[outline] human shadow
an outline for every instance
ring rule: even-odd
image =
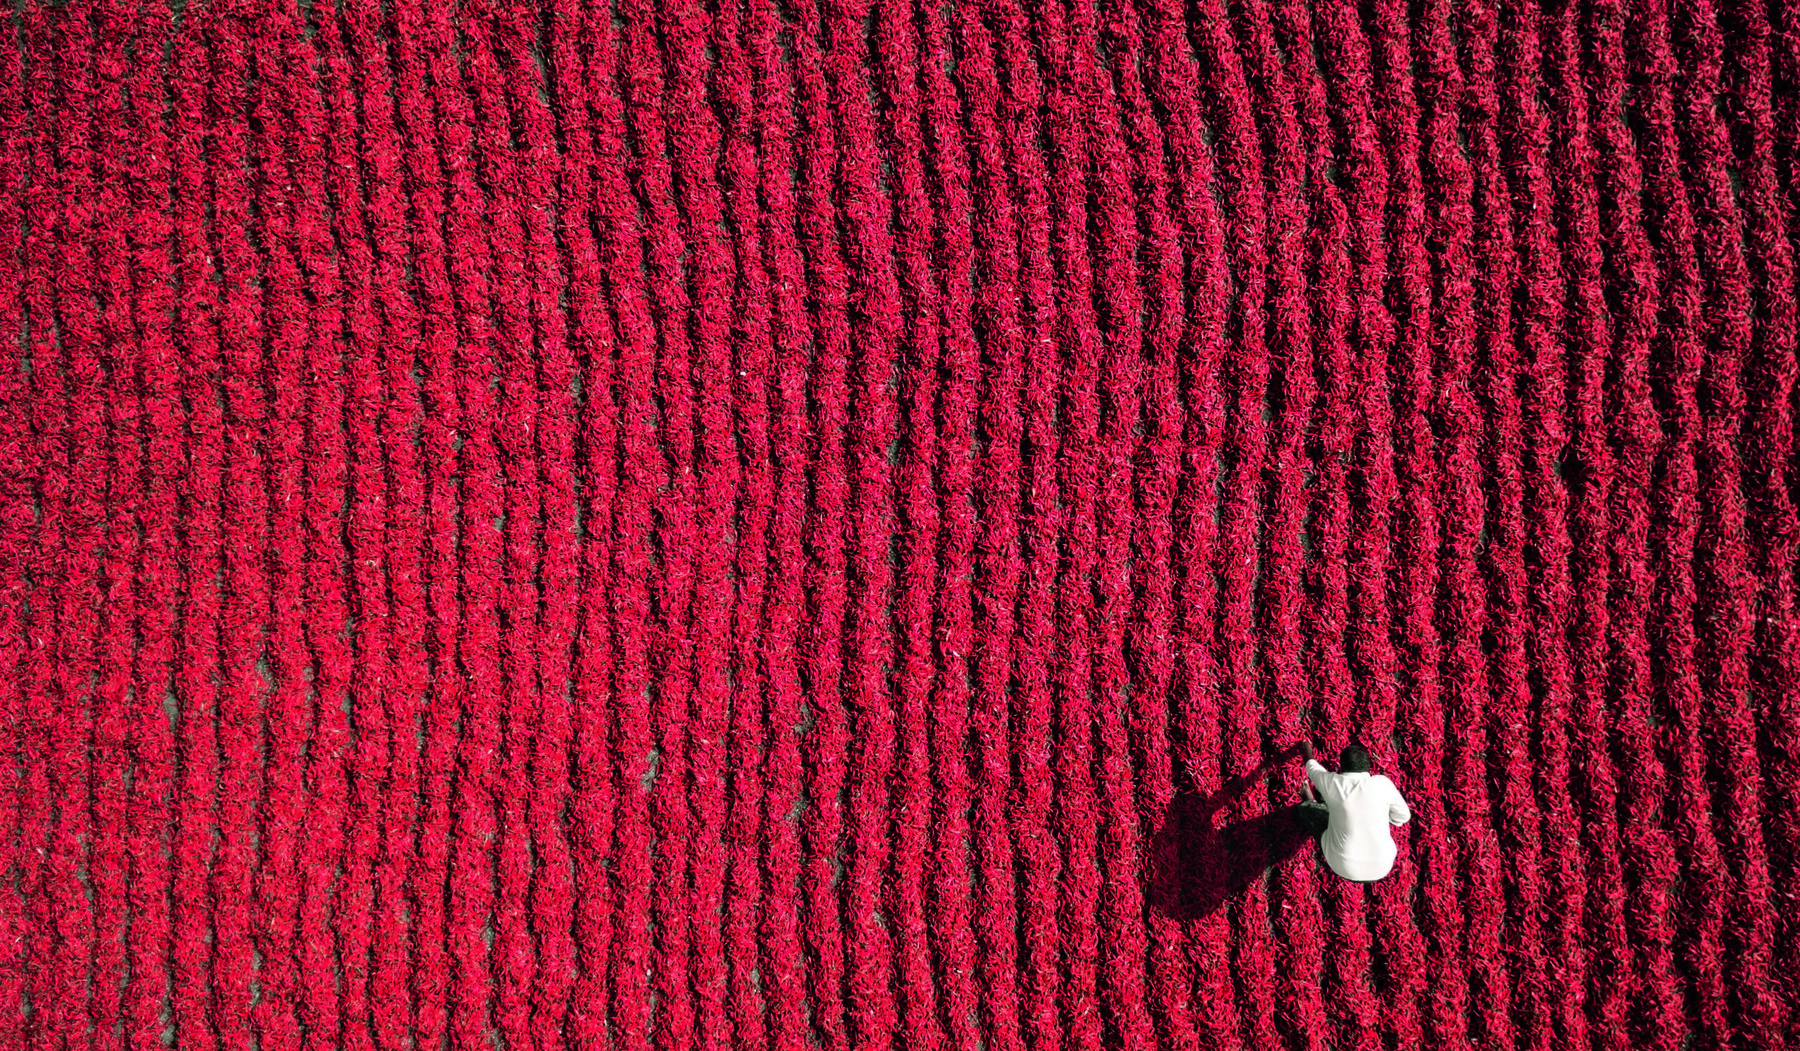
[[[1146,898],[1152,907],[1175,920],[1193,920],[1212,914],[1276,865],[1298,854],[1313,841],[1294,818],[1297,802],[1251,818],[1220,824],[1219,819],[1230,807],[1289,753],[1268,760],[1251,773],[1232,779],[1208,796],[1180,785],[1151,842],[1147,862]]]

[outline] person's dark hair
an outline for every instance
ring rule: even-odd
[[[1350,744],[1343,749],[1340,755],[1340,772],[1346,773],[1367,772],[1371,770],[1371,758],[1366,749],[1359,744]]]

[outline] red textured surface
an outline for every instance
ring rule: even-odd
[[[1782,1047],[1798,1023],[1795,402],[1800,13],[1793,0],[1243,0],[1005,0],[446,5],[411,0],[153,5],[22,2],[0,57],[0,416],[1,1048],[527,1049],[1597,1048]],[[1304,734],[1330,750],[1359,737],[1414,804],[1393,876],[1367,888],[1337,880],[1281,820],[1299,772],[1280,752]]]

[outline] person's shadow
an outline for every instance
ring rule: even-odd
[[[1177,778],[1177,792],[1151,842],[1147,858],[1147,899],[1152,907],[1175,920],[1191,920],[1209,915],[1242,892],[1269,869],[1301,852],[1312,840],[1295,819],[1295,803],[1278,807],[1267,814],[1220,825],[1220,816],[1275,765],[1292,757],[1283,752],[1248,774],[1229,780],[1210,796],[1197,793],[1184,775]]]

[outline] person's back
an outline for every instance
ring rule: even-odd
[[[1391,871],[1398,851],[1389,828],[1410,821],[1410,810],[1397,788],[1388,777],[1370,772],[1367,752],[1356,745],[1345,749],[1341,772],[1332,772],[1307,754],[1305,768],[1309,781],[1316,789],[1329,816],[1319,840],[1327,863],[1342,878],[1366,882],[1382,879]]]

